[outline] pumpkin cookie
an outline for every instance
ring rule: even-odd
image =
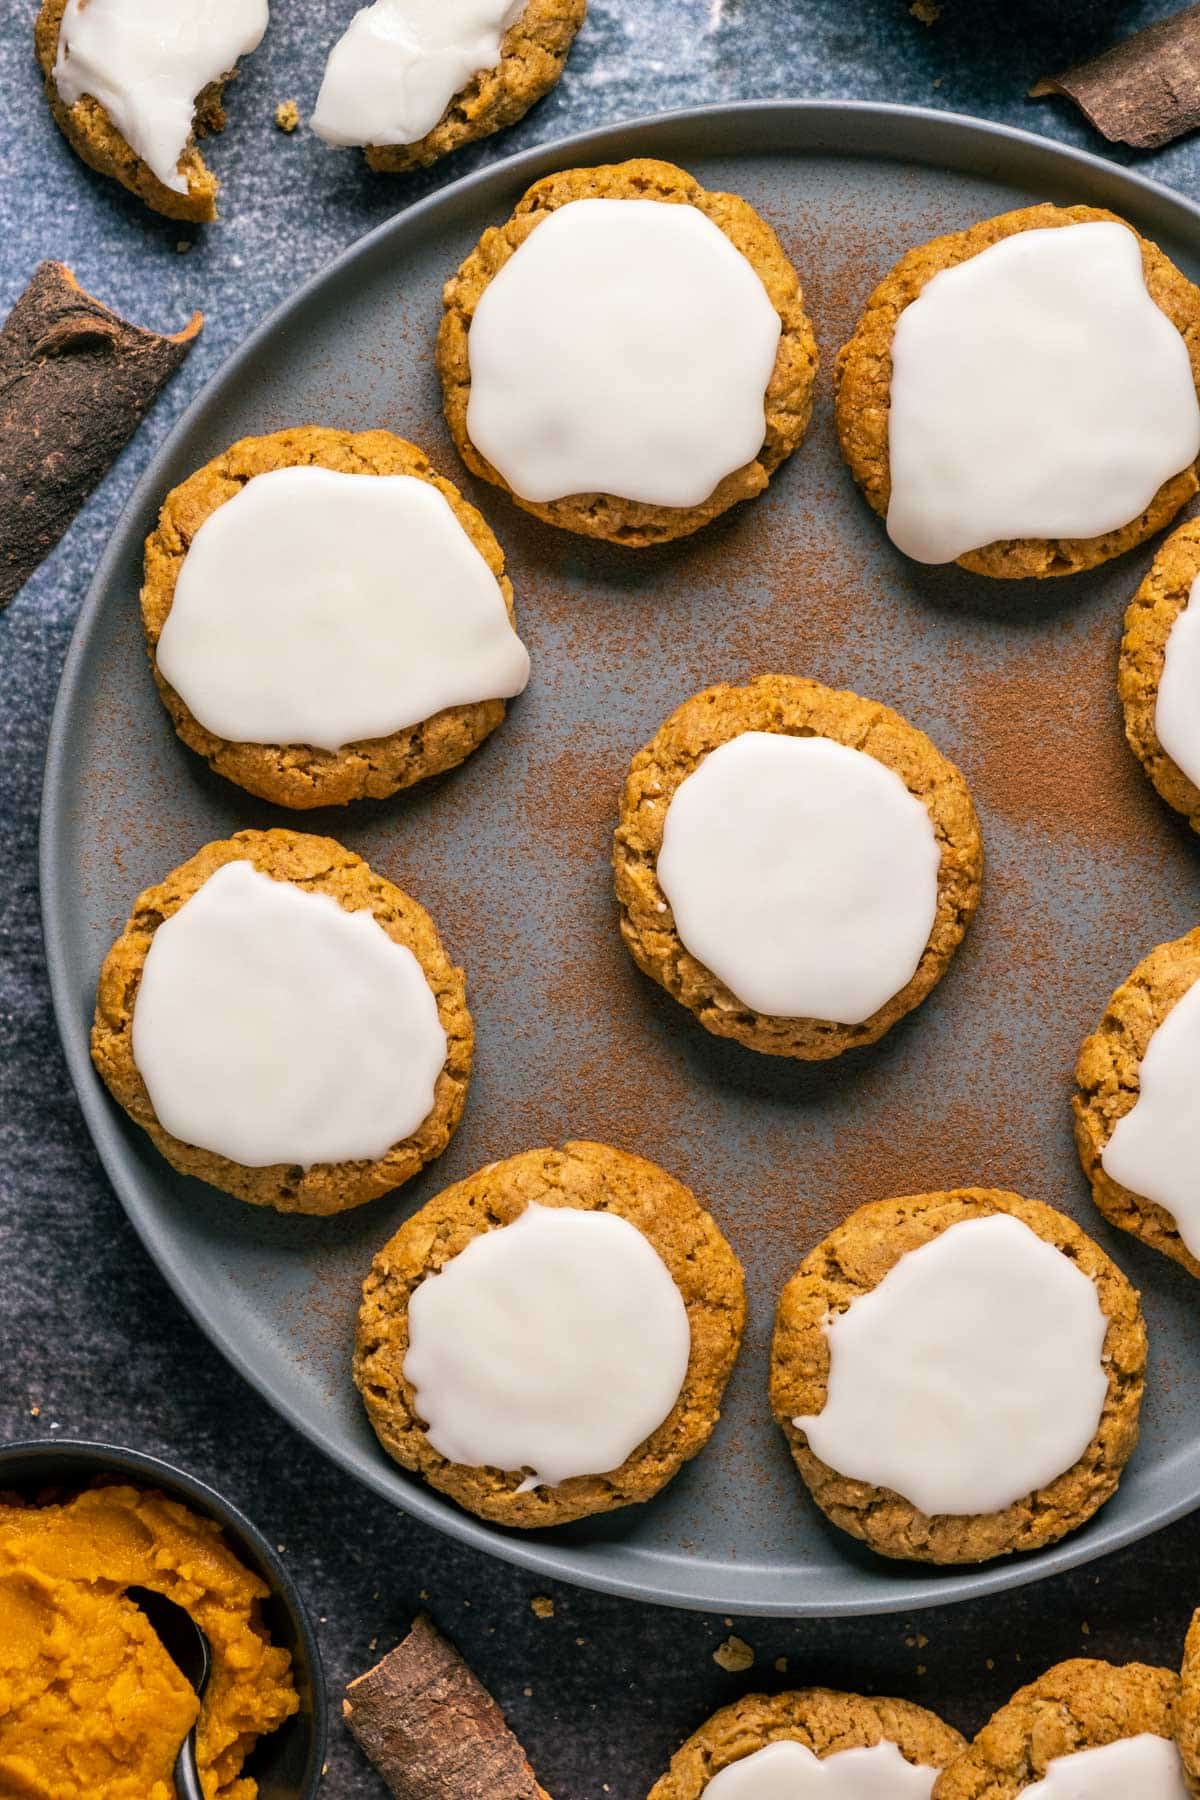
[[[1191,1793],[1200,1793],[1200,1609],[1193,1616],[1187,1636],[1173,1718],[1174,1733]]]
[[[43,0],[35,25],[35,46],[52,114],[73,149],[91,168],[118,181],[157,212],[182,221],[207,222],[215,219],[219,183],[202,159],[194,139],[224,129],[223,88],[235,75],[238,58],[255,50],[267,25],[267,0],[222,0],[206,9],[205,41],[190,45],[186,55],[163,46],[159,60],[141,28],[145,0],[114,0],[90,13],[85,0]],[[167,25],[180,21],[192,11],[187,0],[158,0]]]
[[[500,547],[482,517],[413,445],[383,430],[356,433],[305,425],[238,442],[170,492],[146,545],[142,616],[156,684],[181,739],[221,775],[259,797],[296,810],[382,797],[459,765],[504,719],[507,699],[523,689],[529,660],[515,633],[512,593]],[[323,733],[323,743],[265,740],[278,731]],[[369,477],[407,477],[404,482],[358,486]],[[374,725],[404,720],[377,736]],[[402,568],[394,558],[401,542],[407,552]],[[476,696],[439,706],[441,697]]]
[[[798,280],[773,231],[744,199],[706,191],[682,169],[652,159],[554,174],[531,186],[506,224],[489,230],[446,287],[437,355],[448,425],[465,464],[548,524],[638,548],[693,532],[739,501],[757,495],[802,439],[810,416],[817,355]],[[610,281],[614,263],[623,270],[620,285]]]
[[[1082,1045],[1076,1072],[1078,1091],[1073,1101],[1076,1145],[1097,1206],[1109,1222],[1150,1244],[1200,1278],[1200,1124],[1193,1099],[1200,1074],[1200,931],[1199,927],[1183,937],[1156,947],[1113,994],[1097,1029]]]
[[[1199,606],[1189,605],[1200,571],[1200,520],[1192,519],[1180,526],[1163,544],[1128,609],[1121,648],[1118,683],[1127,740],[1160,796],[1200,831],[1200,737],[1196,729],[1196,694],[1200,693]]]
[[[812,1688],[773,1695],[752,1694],[715,1713],[686,1741],[672,1759],[670,1769],[653,1787],[647,1800],[700,1800],[706,1793],[714,1800],[752,1800],[754,1775],[767,1767],[759,1760],[768,1749],[772,1759],[794,1758],[798,1774],[815,1759],[826,1766],[828,1776],[843,1775],[848,1785],[832,1792],[852,1794],[855,1769],[896,1768],[896,1795],[927,1800],[939,1771],[953,1763],[966,1749],[965,1739],[931,1712],[909,1702]]]
[[[398,172],[429,165],[460,147],[515,123],[558,82],[574,39],[586,16],[586,0],[530,0],[505,29],[515,9],[504,0],[493,0],[488,15],[454,28],[452,21],[432,21],[425,8],[411,21],[402,0],[381,0],[358,14],[331,54],[311,125],[318,135],[335,144],[364,146],[369,167],[379,172]],[[400,36],[393,27],[398,20],[415,28]],[[430,79],[435,62],[439,79]]]
[[[881,704],[797,677],[767,674],[741,688],[718,685],[683,703],[633,761],[626,779],[613,849],[622,936],[636,963],[714,1033],[768,1054],[820,1060],[875,1041],[929,994],[943,974],[979,903],[983,858],[979,827],[966,782],[923,733]],[[819,887],[810,879],[813,862],[824,871]]]
[[[1080,1658],[1059,1664],[1019,1691],[985,1725],[962,1756],[943,1773],[933,1790],[934,1800],[1040,1800],[1043,1793],[1057,1797],[1088,1792],[1088,1769],[1108,1782],[1104,1792],[1122,1792],[1142,1800],[1186,1800],[1179,1755],[1172,1741],[1172,1715],[1180,1683],[1172,1671],[1136,1664],[1119,1666]]]
[[[140,897],[101,971],[92,1041],[93,1062],[112,1095],[174,1167],[250,1203],[288,1212],[329,1214],[355,1207],[404,1183],[444,1150],[463,1113],[474,1038],[461,971],[450,963],[425,909],[333,840],[282,830],[244,832],[207,846]]]
[[[409,1219],[378,1255],[364,1285],[353,1373],[377,1436],[390,1457],[483,1519],[523,1529],[554,1525],[650,1499],[708,1442],[745,1325],[742,1268],[714,1222],[688,1189],[654,1164],[603,1144],[580,1142],[522,1153],[486,1167],[440,1194]]]
[[[845,460],[868,501],[903,549],[925,562],[953,561],[980,575],[1004,578],[1061,576],[1096,566],[1144,541],[1168,523],[1197,489],[1196,457],[1200,442],[1200,292],[1163,253],[1114,215],[1094,207],[1044,205],[1016,210],[910,250],[879,285],[835,366],[837,427]],[[1105,226],[1103,234],[1052,241],[1064,228]],[[1027,536],[1002,527],[1017,517],[1043,521]],[[987,521],[992,541],[969,543],[970,525]],[[1086,535],[1059,522],[1099,518]],[[1088,312],[1091,290],[1103,292],[1104,308]],[[953,287],[936,280],[951,270]]]
[[[1111,1496],[1137,1441],[1147,1345],[1137,1294],[1113,1263],[1070,1219],[1046,1206],[997,1190],[960,1189],[865,1204],[807,1256],[779,1299],[771,1363],[771,1404],[805,1483],[831,1521],[884,1556],[941,1563],[972,1563],[1052,1543],[1083,1523]],[[922,1358],[914,1362],[910,1347],[919,1336]]]

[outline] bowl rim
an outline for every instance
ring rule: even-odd
[[[328,1688],[315,1627],[295,1579],[265,1535],[241,1509],[204,1480],[149,1452],[99,1440],[55,1436],[14,1440],[0,1445],[0,1493],[5,1490],[9,1466],[18,1462],[76,1459],[83,1465],[91,1464],[96,1474],[112,1473],[157,1484],[172,1497],[188,1500],[235,1535],[241,1533],[262,1563],[274,1594],[284,1604],[295,1627],[307,1662],[312,1688],[311,1744],[302,1786],[297,1792],[297,1800],[316,1800],[327,1758],[329,1718]],[[32,1478],[27,1475],[13,1478],[13,1487],[23,1488]]]

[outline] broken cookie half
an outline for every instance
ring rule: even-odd
[[[330,54],[311,120],[314,133],[332,145],[363,147],[370,169],[391,174],[429,165],[454,150],[517,122],[559,79],[573,41],[585,17],[587,0],[461,0],[450,6],[427,0],[375,0],[357,12]]]
[[[205,163],[194,140],[224,127],[222,93],[240,58],[257,48],[268,23],[268,0],[208,0],[200,7],[190,0],[99,0],[43,0],[35,27],[35,46],[53,116],[79,157],[100,173],[113,177],[157,212],[185,221],[206,222],[216,218],[217,179]]]

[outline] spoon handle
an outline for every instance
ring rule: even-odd
[[[194,1725],[181,1746],[173,1772],[176,1800],[205,1800],[196,1762],[196,1729]]]

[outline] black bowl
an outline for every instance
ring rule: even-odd
[[[262,1604],[262,1617],[273,1641],[290,1651],[301,1710],[278,1731],[261,1738],[245,1769],[259,1784],[260,1800],[315,1800],[326,1753],[328,1704],[319,1651],[307,1611],[291,1575],[265,1538],[239,1510],[201,1481],[156,1458],[128,1449],[105,1444],[52,1439],[21,1442],[0,1448],[0,1491],[16,1491],[32,1497],[45,1490],[80,1491],[99,1477],[117,1477],[137,1485],[158,1489],[219,1524],[234,1553],[267,1584],[271,1594]]]

